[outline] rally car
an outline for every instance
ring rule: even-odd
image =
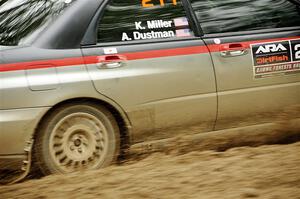
[[[300,9],[298,0],[101,0],[1,0],[0,6],[0,170],[11,169],[29,168],[32,161],[44,174],[65,173],[81,170],[97,169],[112,164],[120,154],[130,146],[137,143],[181,135],[187,133],[198,133],[273,122],[276,114],[286,108],[300,103]]]

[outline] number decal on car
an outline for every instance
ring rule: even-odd
[[[296,59],[300,59],[300,44],[296,44],[298,45],[295,45],[294,49],[296,52],[295,53],[295,57]]]
[[[156,1],[152,0],[142,0],[142,6],[146,8],[151,7],[153,7],[157,5],[164,6],[165,6],[165,2],[167,2],[167,0],[159,0],[159,4],[157,1],[158,4],[153,3]],[[177,5],[177,0],[169,0],[173,5]]]

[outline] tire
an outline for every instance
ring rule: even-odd
[[[36,165],[37,165],[44,175],[55,174],[61,174],[84,170],[92,170],[105,167],[113,163],[119,154],[120,148],[120,135],[119,128],[115,119],[111,113],[104,107],[90,103],[74,103],[59,107],[52,111],[42,122],[38,130],[36,137],[33,151]]]

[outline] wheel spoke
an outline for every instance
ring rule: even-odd
[[[62,163],[63,163],[67,160],[67,156],[65,154],[61,157],[63,158],[59,158],[59,162]]]
[[[107,131],[101,121],[93,115],[85,113],[75,113],[67,116],[61,120],[53,130],[53,135],[51,139],[52,145],[50,150],[52,151],[53,157],[58,167],[62,170],[66,172],[75,171],[82,167],[87,168],[92,168],[97,167],[97,165],[101,163],[103,156],[102,154],[107,143],[106,142]]]

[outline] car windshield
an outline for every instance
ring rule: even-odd
[[[0,45],[7,46],[13,46],[30,43],[43,31],[48,24],[52,22],[54,18],[61,14],[63,10],[76,0],[0,0]]]

